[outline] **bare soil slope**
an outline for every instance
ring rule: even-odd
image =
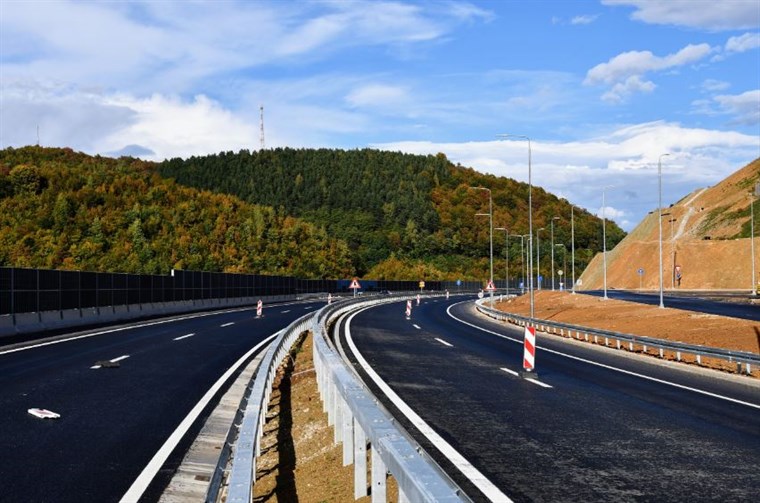
[[[680,265],[681,276],[680,289],[752,289],[751,243],[749,238],[732,239],[749,220],[750,193],[760,178],[760,159],[757,159],[713,187],[697,190],[671,206],[663,209],[663,267],[665,288],[679,287],[674,272]],[[607,288],[635,289],[640,288],[652,290],[659,288],[659,249],[658,214],[655,208],[631,233],[612,250],[607,253]],[[600,253],[592,261],[580,277],[579,289],[599,289],[603,287],[603,259]],[[755,232],[756,261],[760,257],[759,228]],[[643,275],[636,274],[639,269],[645,270]],[[755,213],[760,217],[760,204]],[[760,272],[756,263],[756,274]]]

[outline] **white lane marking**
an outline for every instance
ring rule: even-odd
[[[447,457],[465,476],[493,502],[510,502],[513,501],[503,493],[489,480],[436,432],[393,391],[371,367],[359,352],[352,339],[350,329],[350,325],[354,316],[364,310],[360,310],[349,317],[345,325],[346,339],[352,352],[370,377],[394,404],[443,455]]]
[[[191,337],[195,335],[194,333],[190,333],[182,336],[177,337],[172,340],[177,341]]]
[[[120,361],[124,360],[130,357],[130,355],[123,355],[110,360],[108,361],[111,363],[116,363]],[[96,365],[89,367],[92,369],[99,369],[103,367],[100,365]]]
[[[270,336],[258,344],[244,355],[222,375],[193,408],[153,457],[120,500],[121,503],[130,503],[138,501],[167,459],[200,414],[222,386],[237,369],[246,362],[249,357],[261,347],[269,342],[277,336],[279,332]]]
[[[421,330],[421,327],[416,324],[411,325],[416,329]]]
[[[439,338],[436,338],[434,339],[441,343],[449,347],[453,347],[453,345],[446,341]]]
[[[519,373],[510,369],[506,368],[501,368],[499,369],[510,374],[514,376],[519,377]]]
[[[280,312],[282,313],[280,314],[285,314],[290,312],[290,310],[285,310]]]
[[[313,309],[313,306],[307,306],[309,307],[305,307],[304,310],[309,310]]]
[[[226,327],[236,324],[233,322],[230,322],[220,325],[220,327]]]
[[[552,386],[542,382],[536,379],[532,378],[525,378],[525,380],[545,388],[552,388]]]
[[[697,388],[691,387],[665,380],[660,379],[604,364],[590,360],[543,347],[536,345],[537,349],[585,363],[651,381],[704,395],[734,403],[751,407],[760,410],[760,404],[756,404],[721,395]],[[450,310],[453,306],[458,304],[453,304],[447,309],[447,313],[454,319],[462,323],[477,329],[520,344],[524,344],[522,340],[515,339],[498,333],[465,321],[453,315]],[[464,301],[460,303],[472,301]]]

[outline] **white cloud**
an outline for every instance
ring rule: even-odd
[[[619,54],[608,61],[597,65],[588,71],[584,83],[588,85],[604,84],[612,85],[612,89],[603,95],[602,100],[610,102],[620,102],[635,92],[652,92],[656,87],[653,82],[643,80],[642,75],[650,72],[661,71],[697,62],[711,53],[713,49],[707,44],[694,45],[690,44],[677,52],[663,57],[656,56],[649,51],[631,51]]]
[[[706,79],[702,84],[701,88],[705,92],[712,92],[721,91],[730,88],[730,83],[714,79]]]
[[[575,25],[585,25],[593,23],[600,15],[580,15],[574,17],[570,20],[570,24]]]
[[[670,24],[702,29],[710,31],[745,29],[760,27],[760,11],[755,0],[725,0],[721,1],[703,0],[602,0],[602,4],[616,6],[633,6],[636,10],[631,14],[632,19],[652,24]]]
[[[760,47],[760,33],[746,33],[740,36],[729,38],[725,45],[725,50],[728,52],[740,53],[755,49]],[[757,10],[760,10],[759,6]]]
[[[723,95],[715,96],[714,99],[722,111],[735,117],[735,122],[747,125],[760,125],[760,90],[753,90],[737,95]]]
[[[377,108],[389,106],[396,106],[408,102],[408,94],[406,89],[401,87],[382,84],[371,84],[364,85],[350,92],[346,98],[347,103],[353,107],[364,107]]]

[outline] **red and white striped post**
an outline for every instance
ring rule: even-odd
[[[535,327],[530,327],[526,325],[524,335],[524,354],[523,369],[527,372],[533,372],[535,367]]]
[[[332,296],[329,292],[328,295],[327,302],[329,306],[332,302]]]
[[[257,318],[263,317],[262,316],[263,308],[263,304],[262,300],[258,300],[257,307]]]
[[[411,315],[412,307],[412,302],[411,300],[407,300],[406,307],[406,318],[409,319]]]
[[[417,294],[416,299],[417,306],[421,305],[420,304],[421,299],[419,294]]]

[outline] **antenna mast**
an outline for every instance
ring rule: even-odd
[[[264,150],[265,148],[264,124],[264,108],[262,104],[260,107],[260,150]]]

